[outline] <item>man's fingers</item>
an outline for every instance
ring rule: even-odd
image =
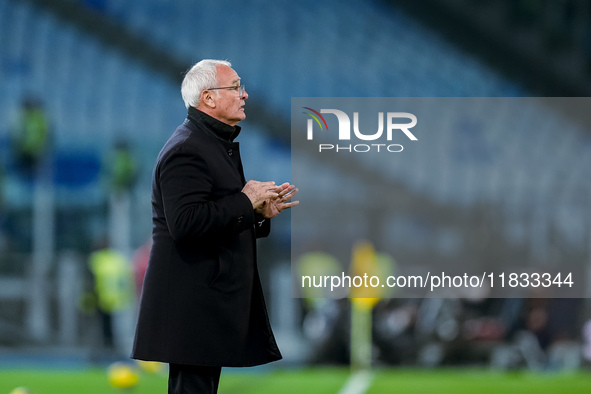
[[[274,199],[272,200],[279,198],[279,194],[273,190],[267,190],[264,195],[264,198],[267,199]]]
[[[287,182],[283,184],[276,187],[275,189],[278,194],[279,197],[282,198],[293,191],[295,189],[295,185],[291,185]]]
[[[283,195],[280,192],[280,196],[282,199],[282,201],[287,201],[294,197],[299,191],[299,189],[295,188],[292,184],[290,190],[285,192]]]
[[[289,209],[298,205],[299,203],[299,201],[292,201],[294,202],[283,203],[282,205],[282,209]]]
[[[295,187],[294,185],[291,185],[287,183],[282,185],[278,188],[283,188],[279,191],[279,195],[282,197],[287,194],[291,192]]]
[[[273,201],[274,204],[279,211],[290,208],[299,204],[299,201],[288,202],[300,191],[288,182],[278,185],[273,181],[262,182],[252,180],[248,181],[244,189],[251,200],[255,209],[257,209],[264,206],[263,201]]]
[[[291,186],[289,182],[286,182],[278,186],[279,191],[280,190],[284,190],[289,188],[293,186],[292,184]]]

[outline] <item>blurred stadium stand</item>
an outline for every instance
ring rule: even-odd
[[[391,4],[400,7],[422,22],[436,29],[453,42],[457,46],[477,55],[481,59],[512,79],[520,81],[530,91],[529,96],[545,96],[564,97],[568,96],[587,97],[591,91],[591,76],[589,72],[591,63],[591,8],[588,2],[573,0],[543,1],[517,0],[430,0],[419,2],[408,0],[388,0]]]
[[[24,238],[27,245],[26,222],[32,201],[30,187],[12,170],[8,136],[13,115],[26,95],[33,94],[42,99],[54,133],[58,220],[57,250],[75,247],[86,253],[91,240],[102,229],[107,196],[100,179],[101,160],[120,137],[128,141],[140,159],[141,177],[133,195],[133,245],[139,247],[150,232],[150,176],[155,156],[165,140],[186,115],[178,89],[182,74],[191,64],[203,58],[230,59],[242,78],[250,95],[247,120],[241,141],[247,178],[285,180],[290,178],[290,97],[317,96],[354,97],[505,97],[534,95],[581,96],[589,95],[588,52],[583,22],[563,39],[574,42],[568,52],[543,48],[549,37],[536,18],[517,41],[512,21],[481,23],[492,12],[502,19],[509,2],[424,1],[319,2],[315,1],[213,1],[198,4],[191,0],[76,1],[8,0],[0,3],[0,147],[5,170],[3,211],[14,238]],[[479,253],[496,262],[504,253],[515,258],[531,258],[531,251],[543,247],[569,250],[580,258],[589,258],[588,202],[591,192],[584,169],[589,167],[591,143],[588,131],[568,125],[554,148],[559,158],[547,163],[545,154],[552,137],[548,128],[526,128],[490,135],[483,126],[467,123],[456,129],[460,135],[441,133],[421,146],[421,156],[438,159],[388,168],[383,175],[397,190],[388,202],[405,208],[405,213],[391,218],[381,249],[400,247],[396,258],[430,259],[446,250],[464,250],[466,260]],[[318,196],[328,196],[337,184],[352,183],[367,188],[364,163],[346,163],[326,170],[317,162],[308,165],[318,168]],[[271,252],[266,261],[290,259],[279,246],[262,243]],[[288,246],[289,229],[279,224],[276,244]],[[15,259],[3,258],[0,274],[11,277]],[[308,232],[322,235],[321,223]],[[554,258],[552,253],[540,253],[539,260]],[[362,194],[344,202],[353,207]],[[409,242],[419,233],[422,245]],[[514,149],[505,149],[505,141],[512,140]],[[4,311],[0,321],[15,317]],[[399,241],[394,245],[387,241],[389,234]],[[25,275],[26,270],[19,268],[13,276]],[[425,244],[433,245],[427,250],[419,250]],[[461,136],[462,144],[452,145]],[[17,251],[28,252],[26,245]]]

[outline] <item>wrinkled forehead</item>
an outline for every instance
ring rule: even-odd
[[[219,86],[229,86],[236,85],[240,84],[240,78],[234,69],[225,65],[217,65],[217,79],[219,83]]]

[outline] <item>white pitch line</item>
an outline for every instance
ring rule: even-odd
[[[347,381],[344,387],[340,390],[338,394],[364,394],[370,387],[373,376],[370,371],[358,371],[351,375]]]

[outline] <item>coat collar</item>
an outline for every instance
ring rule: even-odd
[[[218,137],[226,141],[232,142],[239,134],[241,130],[241,126],[231,126],[222,122],[199,110],[193,107],[189,107],[188,114],[188,119],[196,126],[205,124],[209,130],[213,132]]]

